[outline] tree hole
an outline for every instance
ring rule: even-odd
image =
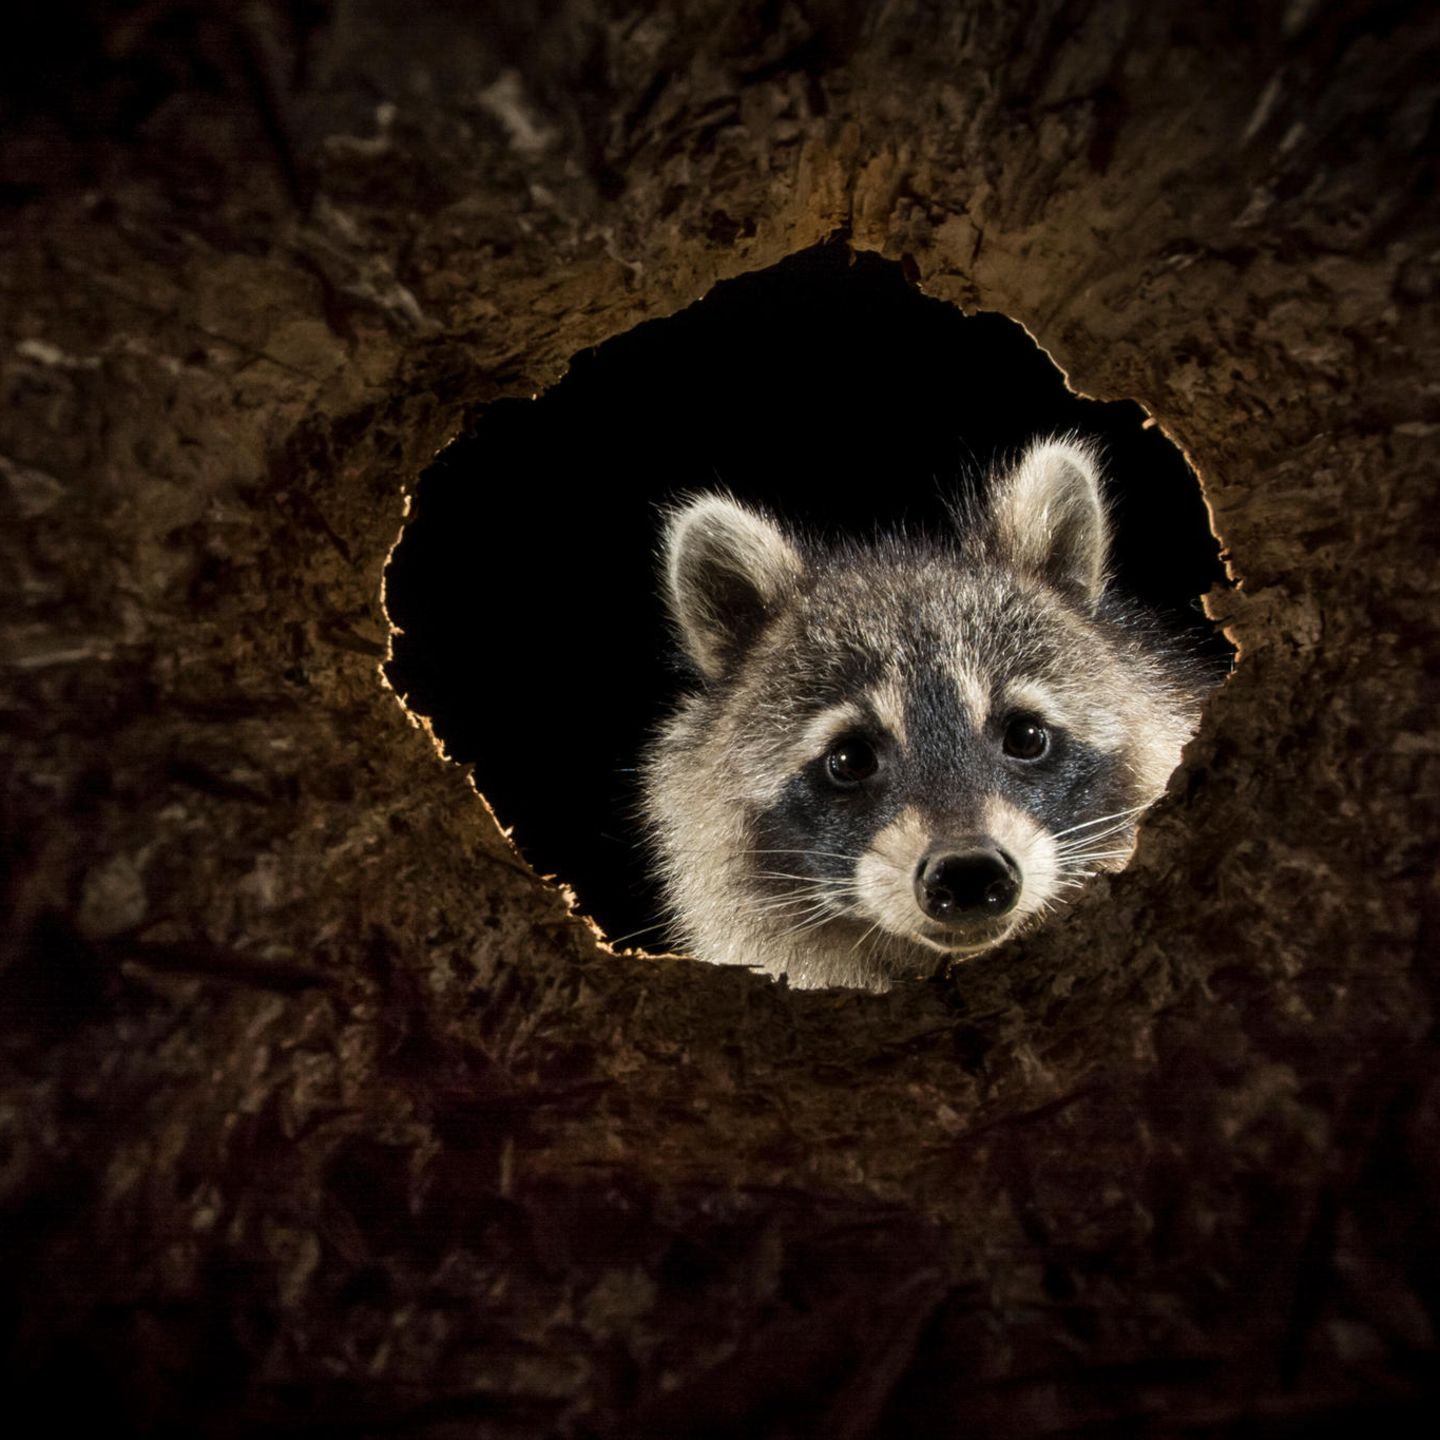
[[[943,529],[947,503],[1035,437],[1070,431],[1099,442],[1105,457],[1117,588],[1156,610],[1222,673],[1230,647],[1203,618],[1197,597],[1226,579],[1198,486],[1182,457],[1134,402],[1096,402],[1070,393],[1052,362],[1017,323],[995,313],[970,316],[915,289],[899,265],[833,242],[724,284],[678,315],[642,325],[576,357],[566,377],[537,399],[495,402],[421,477],[410,521],[387,571],[387,606],[397,633],[386,674],[411,709],[430,718],[451,759],[474,765],[475,779],[533,867],[566,882],[610,937],[659,950],[665,943],[638,823],[637,763],[647,739],[686,681],[663,608],[656,568],[660,506],[680,493],[722,487],[805,528],[864,537],[893,524]]]

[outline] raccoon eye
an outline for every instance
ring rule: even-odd
[[[1049,748],[1050,740],[1049,732],[1041,722],[1031,716],[1015,716],[1008,721],[1002,740],[1004,752],[1011,757],[1022,760],[1033,761],[1043,756]]]
[[[879,762],[875,750],[864,738],[856,736],[845,736],[835,742],[825,756],[825,773],[831,783],[839,789],[854,789],[877,772]]]

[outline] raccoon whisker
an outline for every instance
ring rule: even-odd
[[[1082,822],[1054,833],[1051,838],[1058,839],[1078,831],[1110,821],[1137,814],[1149,808],[1147,803]]]
[[[859,898],[853,891],[844,895],[821,891],[785,897],[781,900],[762,901],[752,909],[751,913],[780,915],[789,910],[794,910],[802,906],[821,905],[829,905],[837,909],[844,909],[847,904]]]
[[[1080,835],[1059,843],[1056,848],[1061,851],[1073,850],[1086,845],[1097,844],[1118,834],[1133,833],[1133,824],[1128,822],[1122,822],[1092,834]]]
[[[794,928],[787,934],[792,937],[805,934],[824,927],[840,917],[833,915],[826,915],[806,925]]]
[[[777,848],[775,849],[752,849],[741,852],[746,854],[759,855],[778,855],[776,854],[815,856],[829,858],[836,858],[852,862],[858,859],[858,855],[811,849],[803,849]]]
[[[734,851],[722,851],[713,846],[687,847],[676,847],[670,853],[678,857],[697,856],[709,859],[737,857],[743,855],[797,855],[839,859],[853,863],[861,857],[857,854],[799,848],[777,849],[738,849]]]
[[[1108,823],[1101,829],[1093,829],[1086,833],[1076,833],[1058,842],[1064,845],[1074,845],[1078,843],[1090,843],[1101,836],[1133,830],[1137,822],[1132,816]]]
[[[803,879],[800,883],[776,887],[757,898],[770,906],[796,903],[800,901],[822,899],[842,899],[860,894],[858,884],[852,881],[828,882]]]
[[[818,928],[839,918],[843,912],[835,909],[827,903],[820,906],[817,913],[812,913],[792,926],[783,933],[789,936],[797,935]]]
[[[764,914],[760,912],[748,911],[744,912],[743,918],[763,920],[767,927],[772,926],[780,927],[780,933],[790,933],[814,921],[829,919],[832,912],[827,905],[808,908],[792,914]]]
[[[747,907],[745,914],[753,916],[772,915],[782,919],[786,911],[808,910],[818,906],[828,906],[832,901],[829,895],[812,893],[789,896],[767,902],[763,902]]]
[[[1129,858],[1134,851],[1128,848],[1124,850],[1080,850],[1058,853],[1056,859],[1061,869],[1070,868],[1078,864],[1085,864],[1094,859],[1116,860]]]
[[[837,917],[827,912],[817,918],[791,927],[778,933],[783,937],[788,938],[798,936],[822,927],[832,922]]]
[[[787,918],[791,922],[784,933],[796,933],[812,924],[821,923],[833,917],[833,911],[827,903],[821,903],[790,917],[776,917]]]
[[[852,955],[880,926],[881,922],[878,920],[865,931],[851,948]]]
[[[827,896],[840,897],[859,895],[859,886],[855,882],[829,883],[802,882],[798,884],[779,888],[763,898],[773,901],[793,901],[799,899]]]
[[[855,887],[812,887],[796,888],[759,897],[760,901],[771,908],[780,908],[784,906],[806,901],[829,900],[841,902],[857,899],[861,892]]]
[[[1086,852],[1088,846],[1092,845],[1096,846],[1107,845],[1113,848],[1122,844],[1133,845],[1133,839],[1128,835],[1121,835],[1108,832],[1087,840],[1086,844],[1073,843],[1056,847],[1056,853],[1063,856]]]
[[[661,921],[656,923],[628,933],[619,937],[606,937],[606,943],[613,947],[619,946],[640,936],[649,934],[664,929],[671,922]]]
[[[745,917],[763,921],[766,925],[791,926],[803,925],[812,920],[829,918],[838,912],[827,902],[820,902],[799,910],[766,912],[760,911],[745,911]]]
[[[872,957],[883,956],[885,947],[889,940],[888,934],[882,930],[870,943],[868,954]]]
[[[1097,850],[1101,848],[1115,849],[1125,841],[1116,838],[1113,834],[1107,833],[1094,837],[1087,837],[1083,843],[1074,842],[1056,847],[1056,852],[1061,855],[1073,855],[1079,853],[1086,853],[1091,846]]]
[[[850,881],[821,876],[810,876],[797,874],[790,872],[764,871],[756,871],[756,875],[760,878],[774,878],[791,879],[824,886],[854,884]]]
[[[823,897],[813,892],[796,892],[783,894],[766,898],[761,898],[745,908],[747,914],[762,914],[785,910],[812,903]]]
[[[1130,854],[1129,850],[1081,850],[1069,855],[1061,855],[1060,859],[1063,870],[1067,870],[1073,865],[1087,865],[1093,860],[1129,860]]]

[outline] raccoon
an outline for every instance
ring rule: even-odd
[[[848,986],[876,990],[990,949],[1056,911],[1095,873],[1124,866],[1141,812],[1165,789],[1212,679],[1176,649],[1143,613],[1111,595],[1106,580],[1109,529],[1095,448],[1071,437],[1035,442],[1012,470],[992,480],[987,502],[957,511],[952,533],[936,541],[894,535],[869,545],[821,546],[722,493],[694,496],[669,513],[662,554],[669,611],[699,683],[661,727],[642,768],[645,817],[678,946],[705,961],[756,966],[799,987]]]

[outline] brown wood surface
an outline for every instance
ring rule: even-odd
[[[1433,151],[1440,59],[1433,9],[1419,4],[863,3],[203,4],[57,5],[38,39],[12,43],[0,195],[0,774],[4,921],[0,1176],[7,1408],[161,1434],[768,1436],[1312,1433],[1425,1420],[1434,1397],[1440,1274],[1440,1086],[1434,1037],[1437,762],[1437,222]],[[545,387],[576,351],[837,232],[904,262],[931,294],[1019,318],[1085,393],[1141,399],[1197,466],[1240,587],[1220,607],[1243,654],[1130,869],[1025,948],[884,997],[791,992],[744,972],[609,952],[511,852],[485,806],[380,683],[382,570],[417,473],[480,404]]]

